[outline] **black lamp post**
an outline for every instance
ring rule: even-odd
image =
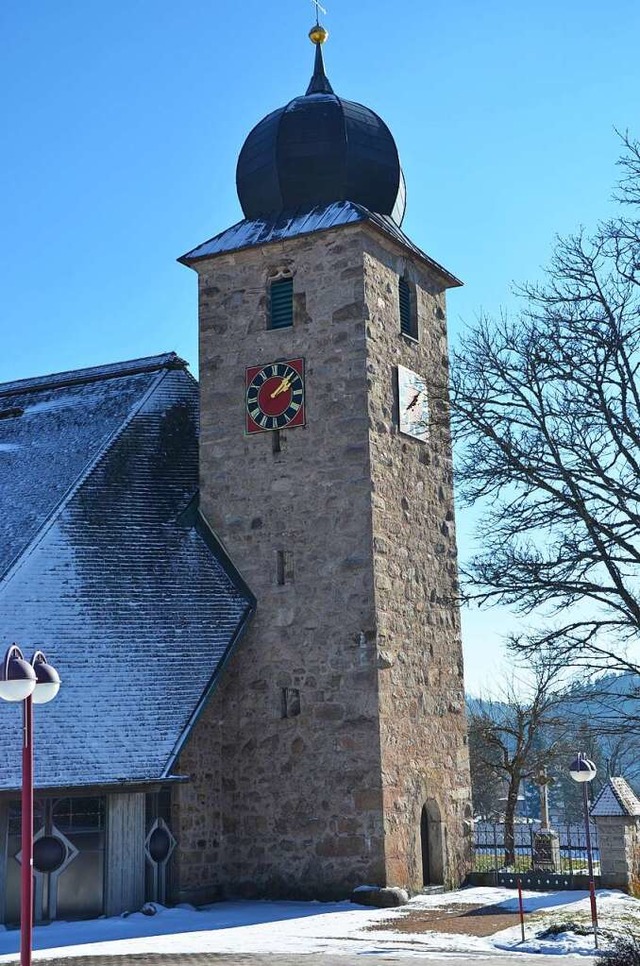
[[[14,644],[8,649],[0,671],[0,698],[9,702],[23,702],[23,714],[21,828],[21,929],[20,966],[31,966],[33,918],[33,704],[44,704],[56,697],[60,686],[60,678],[55,668],[49,665],[42,651],[36,651],[30,663],[26,661],[20,648]]]
[[[580,752],[570,767],[571,778],[582,785],[588,865],[589,885],[591,912],[592,923],[594,932],[594,940],[595,948],[598,948],[598,925],[591,842],[589,818],[589,807],[587,785],[595,777],[597,770],[595,764]]]

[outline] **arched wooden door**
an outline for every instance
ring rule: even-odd
[[[422,867],[423,886],[442,885],[444,880],[444,869],[442,839],[442,828],[439,805],[432,798],[423,805],[420,822],[420,836]]]
[[[421,845],[422,863],[423,885],[427,886],[431,884],[430,877],[429,844],[429,820],[426,805],[422,808],[421,818],[420,837]]]

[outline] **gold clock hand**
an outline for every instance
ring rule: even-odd
[[[270,394],[270,398],[274,398],[283,392],[287,391],[290,387],[291,382],[293,377],[289,376],[282,379],[280,383],[276,389]]]

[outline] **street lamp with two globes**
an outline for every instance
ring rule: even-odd
[[[0,699],[14,703],[22,702],[23,708],[22,770],[21,857],[21,929],[20,966],[31,966],[33,913],[33,704],[45,704],[55,699],[60,687],[60,678],[55,668],[49,664],[43,652],[38,649],[28,663],[19,647],[14,644],[8,649],[0,670]]]

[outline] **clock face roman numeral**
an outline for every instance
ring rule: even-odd
[[[290,426],[300,426],[305,424],[304,390],[304,359],[297,359],[290,362],[278,362],[259,367],[253,367],[246,370],[245,393],[246,433],[251,433],[281,429]]]

